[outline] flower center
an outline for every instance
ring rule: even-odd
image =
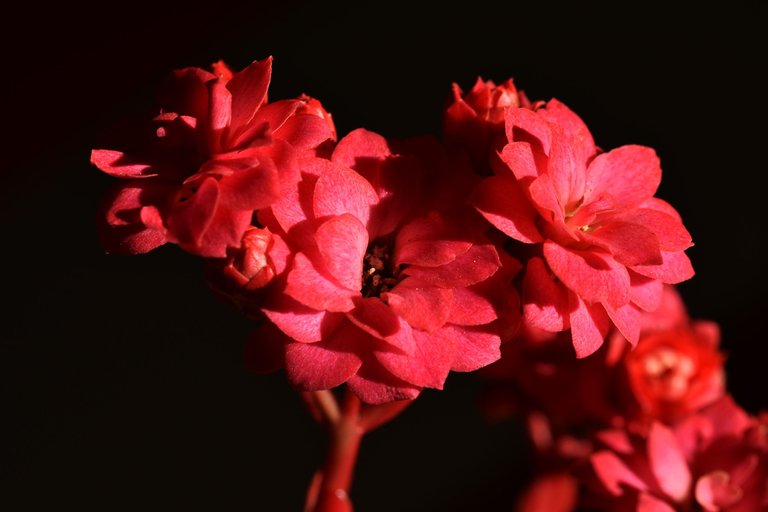
[[[395,267],[391,261],[392,245],[390,241],[378,239],[372,242],[368,247],[364,257],[362,279],[362,288],[361,292],[363,297],[379,297],[381,294],[390,290],[401,280],[400,273],[400,266]]]
[[[688,391],[690,379],[694,376],[696,370],[694,360],[687,355],[667,347],[664,347],[647,355],[643,360],[643,366],[647,379],[652,383],[652,387],[657,395],[668,400],[677,400],[683,397]]]

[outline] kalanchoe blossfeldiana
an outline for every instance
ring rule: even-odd
[[[495,169],[496,175],[486,178],[479,186],[472,199],[474,205],[490,223],[514,240],[528,245],[528,249],[510,250],[526,254],[523,294],[525,323],[552,332],[570,329],[577,356],[585,357],[601,346],[612,322],[633,345],[637,342],[640,330],[640,311],[656,309],[664,283],[675,283],[691,278],[693,271],[684,250],[691,246],[691,239],[675,209],[654,196],[661,179],[660,161],[652,149],[631,144],[603,153],[596,147],[589,131],[580,118],[556,99],[536,110],[511,107],[506,110],[507,144],[500,155],[506,167]]]
[[[426,139],[402,143],[403,155],[382,137],[359,129],[338,142],[331,161],[317,158],[302,161],[303,178],[293,195],[288,195],[259,218],[275,233],[280,233],[295,253],[282,279],[284,287],[275,290],[262,306],[263,313],[285,334],[282,344],[286,371],[290,380],[302,390],[328,389],[346,383],[364,402],[379,403],[417,396],[423,387],[441,388],[450,370],[471,371],[499,358],[500,331],[508,331],[515,315],[499,318],[498,310],[516,310],[505,303],[517,301],[516,294],[509,284],[520,264],[506,256],[501,259],[494,245],[484,237],[477,221],[460,197],[468,188],[460,184],[470,173],[444,156],[436,142]],[[251,339],[252,344],[272,345],[274,339]],[[258,347],[248,353],[259,354]]]
[[[756,418],[750,417],[734,403],[730,397],[725,398],[671,428],[658,423],[653,423],[646,432],[639,431],[613,430],[598,433],[596,437],[600,448],[589,459],[594,474],[583,500],[584,505],[607,511],[642,510],[665,512],[705,511],[710,512],[756,512],[768,510],[768,424],[763,416]]]
[[[190,253],[205,257],[224,257],[228,248],[238,247],[255,211],[269,206],[300,177],[295,159],[336,136],[332,123],[319,104],[313,106],[308,98],[267,103],[267,91],[271,76],[272,58],[250,64],[242,72],[234,73],[221,62],[213,64],[213,73],[199,68],[187,68],[175,72],[160,93],[160,113],[150,122],[136,129],[130,138],[124,138],[108,145],[113,149],[94,149],[91,162],[107,174],[127,180],[108,195],[100,231],[103,244],[109,252],[145,253],[167,242],[176,243]]]

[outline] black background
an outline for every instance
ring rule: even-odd
[[[105,256],[96,241],[94,223],[98,200],[112,180],[89,166],[89,152],[99,131],[130,112],[151,105],[155,86],[172,69],[224,59],[237,69],[271,54],[275,57],[271,99],[307,93],[322,100],[343,134],[359,125],[392,136],[438,133],[441,109],[453,80],[469,89],[477,75],[500,81],[512,75],[532,99],[558,97],[583,117],[604,149],[632,142],[655,147],[661,156],[664,176],[659,195],[678,208],[697,245],[689,251],[698,275],[681,287],[692,316],[716,320],[722,325],[731,391],[751,412],[768,406],[765,335],[766,291],[765,84],[759,76],[766,63],[765,8],[757,2],[731,2],[719,7],[670,8],[644,2],[622,8],[574,3],[566,8],[529,2],[494,5],[472,1],[459,8],[380,2],[352,7],[296,4],[236,6],[224,1],[202,6],[187,4],[22,5],[18,14],[5,16],[2,44],[2,216],[3,300],[0,353],[3,425],[11,428],[0,440],[0,499],[12,510],[37,510],[45,504],[75,505],[81,510],[300,510],[307,482],[323,454],[323,437],[281,375],[255,377],[242,368],[241,349],[249,324],[210,296],[200,275],[200,263],[169,246],[142,257]],[[486,426],[478,417],[473,395],[477,385],[469,376],[451,376],[444,392],[429,391],[396,421],[365,439],[352,496],[359,511],[509,510],[513,492],[527,471],[512,426]]]

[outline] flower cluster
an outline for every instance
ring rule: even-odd
[[[340,432],[362,432],[392,417],[425,388],[442,389],[450,372],[482,370],[492,384],[485,397],[486,413],[496,417],[513,413],[525,418],[536,459],[537,475],[517,504],[520,511],[614,510],[743,512],[768,509],[768,417],[749,417],[726,393],[717,324],[690,319],[673,285],[694,276],[686,251],[693,243],[675,208],[655,196],[662,175],[659,159],[652,148],[632,145],[601,151],[583,121],[559,100],[531,101],[509,79],[500,85],[480,79],[466,95],[456,84],[443,116],[443,136],[394,139],[360,128],[338,138],[332,117],[317,99],[306,96],[270,102],[271,57],[234,72],[223,63],[175,71],[160,90],[157,114],[125,129],[91,154],[92,164],[122,181],[107,194],[100,217],[100,236],[107,252],[145,253],[169,242],[205,260],[211,290],[258,323],[246,346],[246,365],[258,373],[283,369],[294,387],[310,395],[311,409]],[[352,510],[346,494],[352,466],[332,457],[308,496],[308,510]],[[326,390],[345,384],[351,393],[342,414]]]
[[[653,197],[662,173],[652,149],[628,145],[603,154],[581,120],[559,101],[531,102],[509,80],[501,85],[479,80],[466,96],[455,85],[453,101],[445,111],[443,141],[428,136],[397,141],[359,128],[339,140],[331,117],[318,100],[306,96],[270,102],[267,97],[272,61],[265,58],[236,73],[219,61],[209,70],[189,68],[175,72],[161,90],[159,113],[131,133],[92,152],[92,161],[100,170],[124,180],[106,198],[100,233],[107,251],[142,253],[168,242],[205,259],[214,291],[262,323],[248,344],[248,365],[258,371],[284,367],[292,384],[302,390],[328,389],[345,383],[366,403],[415,398],[424,387],[441,389],[450,371],[472,371],[496,361],[518,328],[569,332],[577,356],[585,357],[599,348],[613,323],[632,343],[637,343],[642,311],[657,308],[663,284],[688,279],[693,273],[684,251],[692,242],[673,207]]]
[[[524,512],[590,510],[625,511],[756,511],[768,508],[768,427],[765,416],[751,417],[738,407],[726,392],[723,367],[724,356],[719,350],[719,329],[712,321],[691,321],[675,288],[668,286],[663,289],[660,309],[642,315],[639,341],[633,349],[618,329],[614,329],[605,346],[590,358],[580,360],[567,357],[568,340],[561,335],[534,329],[519,333],[516,341],[506,344],[503,360],[484,371],[491,383],[485,398],[486,410],[497,418],[515,414],[525,418],[536,461],[537,475],[519,501],[517,509]]]

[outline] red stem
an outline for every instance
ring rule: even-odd
[[[315,506],[309,509],[315,512],[350,512],[354,509],[348,495],[351,484],[360,443],[364,434],[364,430],[359,421],[360,417],[361,402],[355,394],[347,390],[340,417],[331,427],[329,451],[322,472],[321,481]]]

